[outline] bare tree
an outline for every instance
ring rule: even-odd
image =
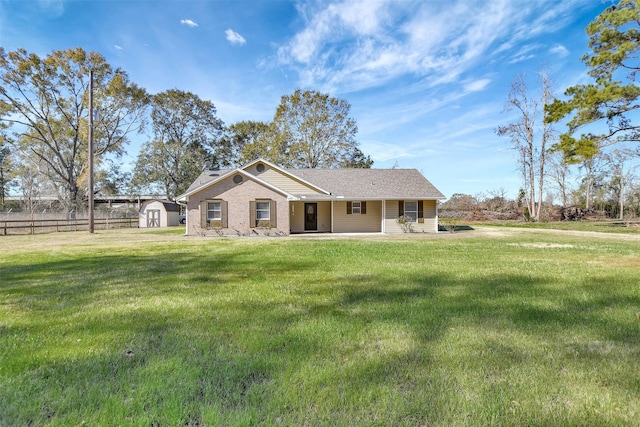
[[[569,198],[571,191],[569,182],[571,177],[571,166],[565,159],[565,153],[562,151],[549,152],[547,158],[548,167],[547,170],[547,175],[552,184],[556,187],[556,193],[560,200],[563,207],[567,207],[570,203]]]
[[[580,167],[584,171],[583,184],[585,203],[585,207],[587,210],[592,208],[595,188],[596,187],[596,183],[602,181],[603,176],[606,174],[606,168],[608,160],[602,152],[598,152],[589,158],[586,158],[581,162]]]
[[[548,148],[552,145],[555,132],[551,124],[545,120],[545,105],[553,101],[549,76],[544,70],[539,73],[540,83],[540,96],[530,99],[524,74],[519,76],[511,83],[511,88],[505,108],[505,112],[515,111],[517,114],[516,121],[497,128],[495,133],[499,136],[506,136],[510,138],[512,148],[516,151],[518,158],[519,170],[522,175],[526,206],[532,219],[539,221],[544,191],[546,158]]]
[[[611,168],[611,184],[614,194],[617,199],[619,207],[619,219],[624,220],[625,198],[628,187],[631,187],[633,180],[633,171],[638,165],[634,166],[630,163],[639,153],[629,149],[621,148],[623,149],[614,149],[607,155]]]

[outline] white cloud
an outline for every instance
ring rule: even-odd
[[[186,25],[193,28],[194,27],[198,27],[198,24],[190,19],[182,19],[180,22],[181,24]]]
[[[445,2],[400,2],[392,0],[362,1],[338,1],[331,2],[312,2],[297,7],[307,25],[277,50],[279,64],[294,67],[299,73],[301,84],[346,92],[379,86],[391,80],[407,75],[429,80],[433,86],[457,81],[459,77],[488,61],[499,60],[511,63],[529,58],[533,52],[510,52],[531,37],[532,18],[536,34],[553,31],[566,23],[566,12],[577,5],[573,2],[533,4],[503,0],[485,2],[453,1]],[[557,46],[555,52],[560,54],[561,50]],[[509,59],[500,58],[507,53]]]
[[[116,44],[115,46],[114,44],[114,48],[117,50],[121,50],[124,49],[120,46]]]
[[[569,53],[568,49],[566,49],[563,45],[557,44],[550,49],[550,53],[555,54],[561,57],[566,57]]]
[[[243,36],[236,32],[231,29],[227,29],[225,32],[227,41],[228,41],[232,44],[240,45],[244,45],[246,42],[245,38]]]
[[[476,92],[484,90],[489,83],[491,83],[491,79],[481,79],[466,83],[464,86],[465,91],[468,92]]]

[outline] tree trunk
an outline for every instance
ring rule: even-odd
[[[624,219],[624,176],[621,176],[620,186],[619,203],[620,211],[619,215],[619,219],[622,220]]]

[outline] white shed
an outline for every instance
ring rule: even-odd
[[[180,205],[171,201],[165,200],[146,200],[141,206],[139,216],[139,227],[142,228],[161,227],[176,226],[180,224],[180,220],[179,216],[180,210]]]

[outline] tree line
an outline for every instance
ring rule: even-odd
[[[260,157],[286,167],[303,168],[372,167],[373,161],[359,149],[357,123],[350,115],[350,103],[317,91],[297,89],[293,94],[283,96],[271,122],[243,121],[226,126],[218,117],[214,103],[190,92],[172,89],[153,95],[131,81],[124,70],[112,67],[101,54],[79,48],[55,51],[42,58],[23,49],[9,52],[0,47],[0,209],[11,190],[17,190],[25,199],[34,200],[41,194],[55,194],[67,211],[81,210],[86,205],[88,184],[89,96],[93,97],[94,163],[97,167],[94,176],[97,192],[107,195],[144,193],[158,194],[172,200],[187,189],[207,165],[232,167]],[[123,170],[119,162],[133,136],[149,129],[151,138],[143,143],[132,171]],[[93,93],[89,94],[91,74]]]
[[[592,83],[572,86],[565,90],[564,99],[553,97],[551,80],[545,71],[538,72],[537,93],[532,94],[524,75],[517,76],[512,83],[505,108],[509,112],[516,112],[516,118],[513,122],[500,126],[495,130],[497,135],[509,138],[510,145],[516,152],[517,168],[522,178],[522,187],[517,201],[523,205],[525,218],[539,221],[545,205],[556,199],[564,206],[577,205],[589,210],[596,209],[623,218],[625,211],[634,216],[640,215],[640,185],[638,181],[640,129],[636,112],[639,108],[640,88],[635,82],[640,66],[640,2],[633,0],[620,0],[607,8],[586,28],[590,51],[581,58],[588,68]],[[561,123],[567,127],[561,134],[554,127]]]

